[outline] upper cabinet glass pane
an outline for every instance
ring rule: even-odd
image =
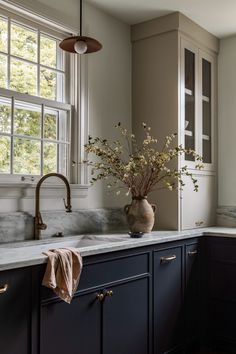
[[[12,23],[11,26],[11,54],[18,57],[23,58],[30,61],[37,62],[37,46],[38,48],[37,39],[37,31],[28,28],[14,23]]]
[[[185,49],[185,88],[194,92],[195,80],[195,54],[187,49]]]
[[[184,79],[185,85],[185,124],[185,149],[195,150],[195,54],[189,50],[185,48],[185,81]],[[194,161],[194,157],[190,154],[185,154],[185,160],[190,161]]]
[[[207,97],[210,98],[211,94],[211,63],[204,59],[202,61],[202,83],[203,85],[202,90],[202,94]]]
[[[206,163],[211,163],[212,161],[212,151],[211,123],[211,115],[212,117],[211,108],[211,64],[208,60],[202,59],[202,152],[203,162]]]
[[[7,53],[8,51],[8,21],[6,19],[0,18],[0,51],[3,52]]]

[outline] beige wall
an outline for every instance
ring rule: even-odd
[[[219,200],[218,204],[222,206],[236,206],[236,138],[235,140],[236,132],[236,36],[220,40],[219,69],[219,120],[218,124],[219,138]]]
[[[130,27],[90,5],[85,3],[84,10],[84,33],[98,39],[103,45],[103,50],[97,53],[91,54],[87,57],[88,105],[89,121],[89,133],[94,136],[99,135],[110,139],[114,134],[114,126],[119,120],[128,126],[131,126],[131,56]],[[34,0],[13,0],[9,2],[20,3],[32,10],[57,21],[71,28],[79,28],[79,0],[42,0],[38,1]],[[90,189],[87,198],[76,198],[73,202],[74,208],[88,208],[122,206],[129,200],[109,194],[105,186],[98,184]],[[0,202],[0,211],[3,211],[1,207],[4,203],[4,211],[21,209],[19,201],[12,199],[8,201],[6,196],[3,203]],[[53,203],[41,203],[46,209],[60,209],[64,207],[61,202],[54,201]],[[33,207],[33,200],[24,203],[24,209],[31,210]]]

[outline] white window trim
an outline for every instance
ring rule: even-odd
[[[70,179],[70,183],[73,190],[77,189],[83,192],[83,196],[88,193],[89,184],[88,175],[88,169],[87,165],[80,164],[86,157],[84,146],[88,139],[89,122],[88,105],[88,61],[86,56],[70,55],[70,89],[66,91],[70,93],[70,108],[72,105],[71,120],[71,155],[69,161],[77,162],[74,168],[71,163]],[[17,16],[16,13],[25,18],[26,21],[36,23],[39,29],[46,27],[46,32],[57,38],[59,31],[64,37],[77,34],[75,30],[62,25],[53,20],[48,19],[41,15],[31,11],[29,16],[29,9],[25,8],[21,5],[15,5],[14,1],[8,1],[0,0],[0,9],[3,15],[10,12],[11,16]],[[25,181],[20,181],[21,176],[16,176],[9,182],[8,176],[0,175],[0,192],[4,188],[9,187],[19,189],[19,188],[31,190],[35,188],[36,182],[30,180],[30,176],[26,176]],[[44,186],[50,188],[53,186],[60,189],[65,188],[59,183],[58,185],[55,179],[53,183],[49,181],[45,181]],[[25,98],[27,102],[28,95],[15,92],[13,97],[21,96],[21,100]],[[42,105],[42,98],[31,96],[36,104],[40,101]],[[60,103],[53,101],[53,105],[63,109]],[[4,90],[5,94],[10,94],[11,90],[1,89],[0,94]],[[46,105],[50,106],[51,100],[43,99]],[[63,102],[63,107],[66,107]]]

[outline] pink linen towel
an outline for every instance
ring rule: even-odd
[[[74,248],[59,248],[57,249],[52,249],[48,251],[43,253],[48,257],[48,261],[45,274],[43,280],[42,285],[52,289],[61,299],[70,304],[74,294],[77,289],[82,269],[82,258],[79,251]]]

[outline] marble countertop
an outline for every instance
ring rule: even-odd
[[[96,234],[75,236],[35,241],[17,242],[0,244],[0,271],[34,265],[42,264],[47,262],[47,257],[42,253],[52,248],[69,247],[78,248],[81,253],[82,257],[134,248],[167,242],[188,239],[194,237],[205,236],[203,235],[226,237],[236,237],[236,228],[216,227],[209,227],[211,228],[206,228],[182,231],[155,231],[149,234],[145,234],[142,238],[136,239],[131,238],[128,234],[121,233],[113,234],[104,234],[100,235]]]

